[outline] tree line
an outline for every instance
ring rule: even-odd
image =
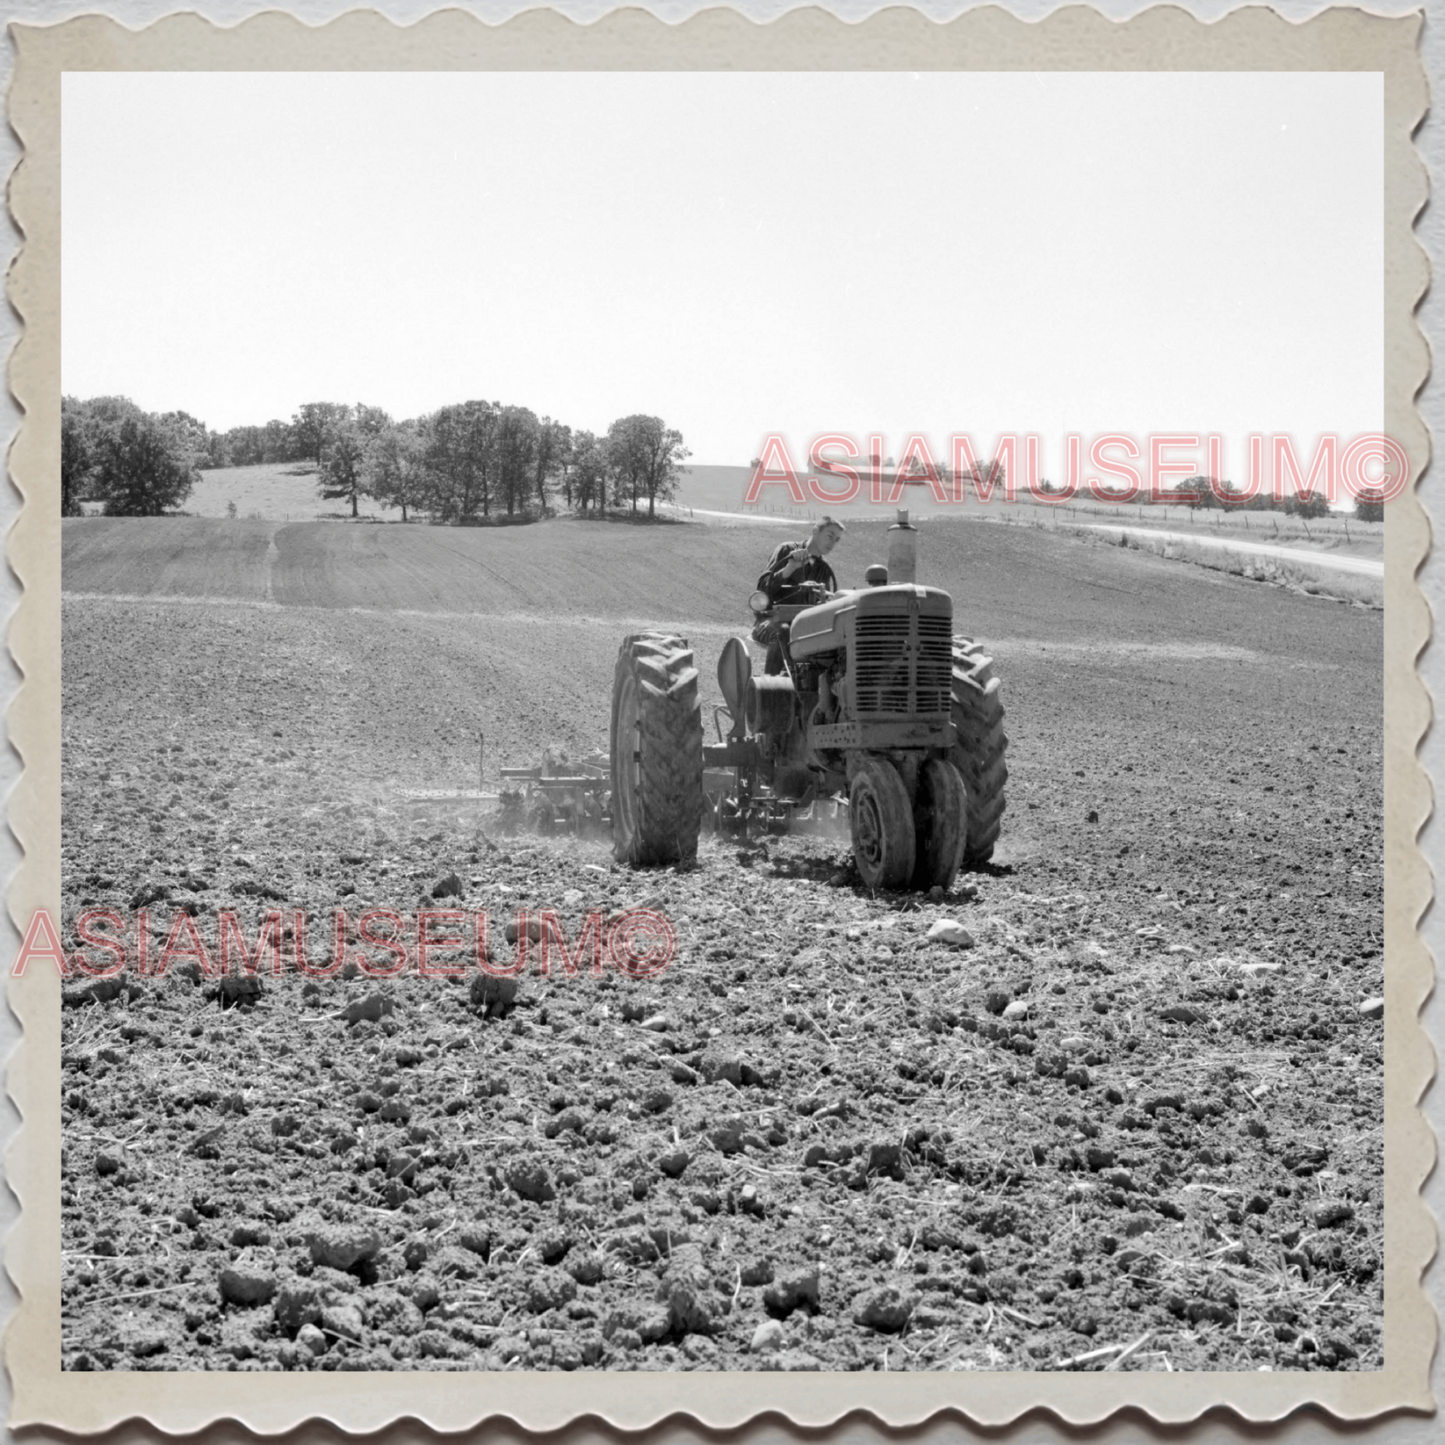
[[[1201,474],[1188,477],[1153,496],[1146,487],[1128,501],[1129,505],[1186,505],[1193,509],[1216,509],[1222,511],[1276,511],[1285,515],[1313,520],[1331,516],[1331,507],[1321,489],[1302,494],[1291,492],[1282,498],[1262,490],[1249,495],[1229,480],[1222,481]],[[974,465],[963,474],[966,482],[973,486],[978,495],[989,495],[995,486],[1002,492],[1007,470],[1002,461]],[[1384,498],[1381,492],[1364,491],[1354,498],[1356,519],[1366,522],[1383,522]],[[1039,479],[1038,490],[1044,496],[1062,497],[1066,488],[1046,479]],[[944,466],[938,470],[946,481],[952,476]]]
[[[1331,516],[1330,504],[1320,489],[1276,498],[1269,490],[1247,495],[1233,483],[1201,474],[1188,477],[1153,496],[1146,488],[1128,499],[1128,505],[1187,505],[1191,508],[1248,511],[1275,511],[1309,520]],[[1009,470],[1001,456],[965,468],[957,474],[945,463],[933,462],[933,471],[942,490],[961,499],[971,491],[981,499],[1010,498]],[[923,484],[928,470],[916,455],[900,470],[891,456],[881,458],[878,467],[878,493],[892,499],[900,484]],[[1364,522],[1383,522],[1384,493],[1366,490],[1355,497],[1355,517]],[[1043,477],[1037,480],[1038,495],[1063,499],[1066,488]],[[754,472],[764,463],[755,456],[749,465]]]
[[[441,522],[469,523],[544,514],[558,501],[585,516],[624,508],[636,513],[643,499],[652,518],[658,502],[674,498],[689,451],[680,432],[657,417],[638,413],[618,419],[601,435],[571,427],[523,407],[477,400],[448,405],[421,417],[396,421],[380,407],[327,402],[304,403],[290,419],[216,433],[186,413],[147,414],[123,397],[64,399],[62,406],[62,502],[65,516],[79,513],[81,499],[101,501],[109,515],[153,515],[182,505],[200,469],[295,462],[314,467],[321,498],[349,502],[353,518],[364,495],[401,510],[404,521],[420,511]]]
[[[1186,505],[1195,510],[1246,511],[1252,512],[1273,511],[1307,520],[1321,519],[1332,515],[1328,500],[1322,491],[1315,490],[1302,494],[1291,492],[1281,498],[1262,490],[1249,495],[1229,480],[1220,481],[1207,475],[1196,475],[1184,479],[1173,487],[1162,489],[1156,497],[1145,490],[1135,499],[1135,503],[1146,505]],[[1384,514],[1383,494],[1364,492],[1355,498],[1355,514],[1359,521],[1382,522]],[[1044,493],[1058,495],[1063,489],[1044,480],[1039,486]]]
[[[604,435],[573,428],[520,406],[466,400],[421,417],[395,422],[377,408],[324,403],[304,405],[296,416],[308,457],[317,464],[323,498],[349,501],[354,517],[363,494],[402,511],[405,520],[414,509],[428,512],[438,521],[463,523],[547,512],[556,500],[583,515],[598,514],[610,507],[637,510],[644,499],[651,518],[658,502],[674,498],[689,452],[679,431],[653,415],[635,414],[615,420]]]

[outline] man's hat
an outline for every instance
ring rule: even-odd
[[[830,516],[824,515],[815,525],[814,530],[820,530],[824,528],[829,528],[842,535],[846,535],[846,528],[841,522],[834,519]]]

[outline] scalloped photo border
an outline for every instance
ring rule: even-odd
[[[6,717],[25,769],[10,801],[9,822],[26,855],[7,896],[19,935],[39,908],[60,916],[60,96],[62,71],[913,70],[1376,71],[1384,77],[1384,430],[1405,445],[1417,480],[1428,462],[1429,436],[1413,401],[1427,375],[1430,353],[1413,313],[1428,284],[1428,261],[1412,230],[1427,195],[1427,172],[1411,141],[1429,100],[1418,45],[1424,15],[1392,19],[1339,8],[1298,24],[1257,6],[1207,24],[1174,7],[1153,8],[1124,23],[1077,5],[1030,24],[992,6],[941,24],[899,7],[850,25],[819,9],[796,10],[763,26],[722,8],[671,26],[640,10],[621,10],[585,27],[550,11],[529,11],[497,26],[452,9],[403,28],[372,11],[351,12],[318,29],[275,11],[224,29],[195,14],[175,15],[137,32],[99,15],[8,29],[17,60],[7,111],[24,153],[8,184],[11,211],[22,240],[7,289],[24,330],[9,362],[9,384],[25,416],[9,460],[24,505],[8,536],[7,556],[24,590],[8,640],[23,681]],[[62,1373],[60,1369],[60,983],[53,969],[36,967],[9,983],[9,1001],[25,1032],[7,1079],[23,1123],[5,1163],[22,1211],[4,1257],[21,1299],[3,1339],[13,1390],[10,1424],[94,1433],[136,1420],[180,1434],[229,1418],[268,1435],[317,1419],[360,1433],[408,1419],[447,1432],[503,1419],[542,1432],[588,1416],[633,1431],[679,1415],[725,1430],[770,1412],[810,1428],[864,1412],[895,1428],[947,1413],[992,1428],[1041,1409],[1074,1426],[1100,1421],[1129,1406],[1162,1423],[1184,1423],[1223,1407],[1252,1422],[1276,1421],[1307,1404],[1354,1422],[1395,1410],[1434,1411],[1428,1376],[1438,1327],[1420,1280],[1435,1251],[1435,1225],[1419,1191],[1435,1160],[1435,1139],[1416,1105],[1433,1074],[1434,1053],[1418,1018],[1434,973],[1417,925],[1432,896],[1431,876],[1415,840],[1431,809],[1430,784],[1415,755],[1430,718],[1430,700],[1414,666],[1430,635],[1430,613],[1414,579],[1431,543],[1427,517],[1412,489],[1389,505],[1385,532],[1385,703],[1386,1213],[1384,1370],[1370,1373],[1069,1373],[748,1375],[720,1373]]]

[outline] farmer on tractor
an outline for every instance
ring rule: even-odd
[[[634,866],[693,861],[705,815],[723,826],[790,808],[803,809],[845,793],[854,860],[865,888],[950,889],[961,866],[991,859],[1004,810],[1007,773],[1000,682],[979,642],[956,633],[953,600],[946,590],[916,581],[918,533],[903,510],[888,531],[888,565],[868,566],[862,587],[840,592],[825,558],[845,529],[824,517],[807,543],[776,548],[749,604],[759,621],[752,637],[769,648],[768,673],[755,673],[746,641],[729,637],[718,659],[718,683],[726,705],[714,710],[717,742],[706,741],[695,653],[680,635],[653,630],[624,637],[615,669],[610,733],[611,805],[614,854]]]
[[[815,525],[810,537],[805,542],[785,542],[775,548],[757,584],[757,590],[766,594],[770,605],[797,600],[803,584],[820,583],[829,593],[839,590],[836,577],[826,558],[847,530],[841,523],[825,515]],[[752,633],[753,640],[767,647],[764,675],[778,675],[784,672],[789,624],[768,613],[759,616]]]

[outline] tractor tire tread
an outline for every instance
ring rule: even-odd
[[[695,858],[704,804],[703,781],[703,733],[699,678],[692,651],[683,638],[665,633],[643,633],[624,639],[615,669],[612,738],[614,795],[618,787],[619,746],[616,707],[623,680],[630,674],[637,684],[640,761],[636,800],[637,828],[632,838],[618,836],[618,823],[614,819],[614,851],[619,860],[636,865],[691,862]]]
[[[1001,696],[1001,681],[993,672],[993,661],[974,640],[955,636],[953,654],[952,719],[959,738],[949,756],[963,777],[968,803],[968,835],[963,858],[966,864],[983,864],[991,859],[1001,828],[1006,802],[1005,788],[1008,776],[1005,754],[1008,744],[1003,725],[1005,714]]]

